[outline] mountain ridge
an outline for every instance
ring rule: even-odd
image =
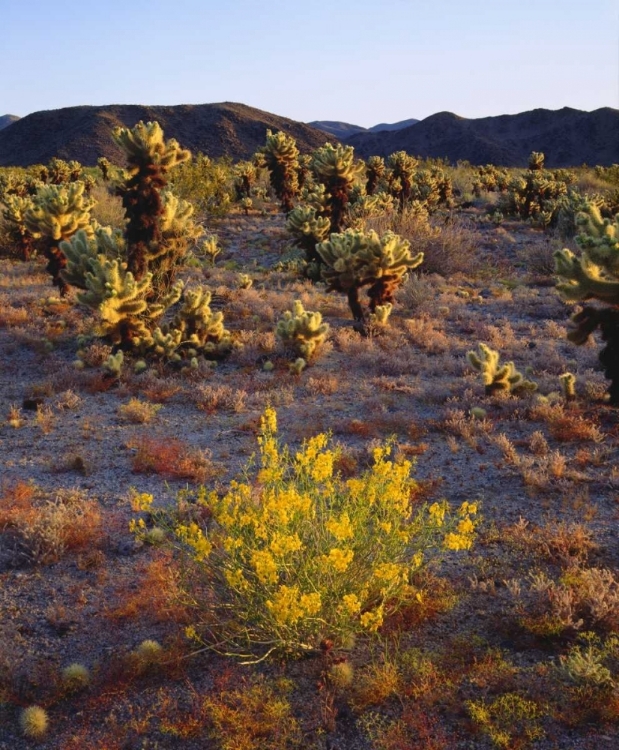
[[[195,152],[201,151],[214,158],[228,155],[235,160],[250,158],[265,142],[267,129],[285,131],[294,137],[300,150],[308,152],[335,138],[305,124],[242,104],[224,102],[213,104],[160,106],[154,105],[88,105],[35,112],[20,119],[0,132],[0,166],[27,166],[38,163],[47,163],[54,155],[67,160],[74,159],[87,166],[93,166],[101,155],[116,163],[123,163],[123,154],[110,135],[115,126],[131,127],[139,121],[159,121],[167,138],[176,138],[183,147]]]
[[[367,129],[335,121],[318,121],[306,124],[238,103],[225,102],[213,104],[162,106],[148,105],[120,105],[84,106],[41,111],[17,119],[0,131],[0,166],[23,166],[47,162],[54,156],[66,159],[75,159],[88,166],[95,164],[98,157],[105,156],[115,163],[122,163],[122,154],[110,135],[115,126],[132,126],[140,120],[158,120],[168,138],[176,138],[182,146],[196,152],[200,151],[214,158],[226,156],[236,160],[249,158],[265,142],[266,130],[283,130],[293,136],[302,152],[309,152],[329,141],[353,145],[359,156],[366,158],[371,155],[386,156],[400,150],[425,158],[446,158],[453,163],[463,159],[473,164],[491,163],[508,167],[525,167],[531,150],[545,152],[547,167],[577,166],[583,163],[607,166],[619,162],[619,110],[607,107],[588,112],[567,107],[558,110],[536,109],[527,112],[478,118],[464,118],[452,112],[440,112],[396,130]],[[355,131],[339,138],[315,127],[316,123]]]

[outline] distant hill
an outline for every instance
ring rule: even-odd
[[[364,132],[368,130],[360,126],[342,122],[330,121],[314,121],[306,124],[312,127],[331,135],[340,141],[355,133]]]
[[[412,125],[420,121],[412,118],[391,124],[383,123],[367,128],[360,126],[342,122],[332,121],[314,121],[307,124],[321,130],[333,136],[341,141],[356,133],[362,133],[398,130]]]
[[[236,160],[249,158],[265,142],[266,130],[282,130],[293,136],[302,152],[310,151],[335,138],[305,124],[240,104],[226,102],[215,104],[164,106],[121,105],[99,106],[83,106],[36,112],[20,119],[0,132],[0,166],[26,166],[37,163],[45,163],[55,156],[68,160],[74,159],[87,166],[93,166],[100,156],[105,156],[115,163],[123,163],[123,154],[110,137],[114,126],[133,126],[139,121],[159,121],[167,138],[176,138],[182,146],[196,152],[200,151],[212,157],[229,156]]]
[[[526,167],[530,151],[542,151],[546,156],[546,165],[550,167],[578,166],[583,163],[594,165],[608,165],[619,162],[619,110],[608,108],[587,112],[565,107],[557,111],[538,109],[514,115],[505,115],[476,119],[467,119],[448,112],[437,113],[411,126],[397,131],[367,132],[353,134],[345,139],[346,143],[354,146],[357,153],[365,158],[371,155],[387,156],[400,149],[422,157],[447,158],[452,162],[467,160],[474,164],[492,163],[503,166]]]
[[[5,128],[20,119],[19,116],[9,114],[0,116],[0,130]]]
[[[406,120],[401,121],[391,124],[385,123],[381,123],[373,126],[369,128],[369,132],[394,131],[400,130],[404,128],[409,127],[419,122],[418,119],[411,118]]]

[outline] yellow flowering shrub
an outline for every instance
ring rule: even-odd
[[[177,543],[187,563],[186,592],[199,617],[189,630],[192,637],[215,650],[248,658],[262,658],[274,651],[294,653],[318,647],[322,639],[331,639],[335,644],[349,642],[351,635],[375,633],[386,619],[405,603],[419,598],[419,590],[411,585],[411,578],[431,555],[442,550],[468,550],[475,532],[476,505],[465,503],[453,514],[444,500],[429,507],[419,503],[410,460],[392,460],[390,443],[374,449],[373,466],[358,477],[346,480],[334,472],[337,454],[326,435],[317,435],[294,452],[278,440],[276,412],[268,407],[262,418],[259,436],[259,466],[253,478],[246,472],[244,481],[233,481],[223,497],[200,488],[192,507],[206,507],[209,512],[193,516],[208,520],[186,520],[175,525]]]

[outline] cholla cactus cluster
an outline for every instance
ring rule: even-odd
[[[526,379],[516,368],[512,361],[501,365],[499,352],[492,349],[484,343],[479,343],[479,353],[470,350],[467,354],[467,358],[471,366],[481,373],[487,396],[500,392],[511,393],[528,392],[534,392],[538,386],[533,382]]]
[[[277,197],[280,201],[282,210],[288,213],[294,207],[294,201],[298,194],[299,188],[298,174],[299,170],[299,151],[293,138],[280,131],[275,133],[267,129],[266,145],[259,151],[259,156],[269,171],[271,183]]]
[[[67,263],[64,279],[78,288],[77,300],[99,313],[98,333],[116,346],[142,354],[149,353],[171,361],[194,360],[200,353],[210,356],[219,356],[230,349],[230,337],[223,325],[223,315],[210,310],[210,292],[200,288],[183,293],[183,282],[174,282],[178,265],[202,231],[192,220],[193,208],[187,201],[177,198],[170,190],[163,190],[166,172],[189,158],[189,152],[183,151],[175,141],[165,141],[158,123],[138,123],[133,130],[117,129],[114,138],[126,150],[130,172],[125,183],[118,188],[128,215],[126,234],[103,229],[96,229],[93,236],[82,230],[69,242],[63,242],[61,248]],[[171,322],[159,325],[159,321],[170,307],[181,302]]]
[[[420,265],[423,260],[423,252],[413,256],[410,251],[410,243],[391,232],[386,232],[381,239],[374,231],[367,233],[348,229],[345,233],[331,235],[330,240],[320,243],[317,248],[325,266],[322,271],[322,276],[327,285],[328,290],[339,291],[347,294],[351,311],[355,320],[363,324],[367,320],[359,299],[359,289],[367,287],[370,300],[369,310],[373,314],[377,307],[393,302],[395,291],[402,282],[406,273]]]
[[[560,279],[557,288],[566,302],[584,302],[595,300],[604,303],[604,307],[585,305],[582,310],[571,318],[574,326],[567,338],[579,345],[584,344],[595,330],[599,328],[603,339],[606,343],[599,356],[606,376],[611,382],[609,392],[611,405],[619,405],[619,214],[613,221],[602,218],[599,207],[593,203],[588,205],[588,210],[579,215],[578,220],[581,231],[576,240],[581,250],[580,256],[567,249],[555,252],[556,272]]]
[[[80,230],[92,234],[90,211],[94,205],[94,200],[85,195],[85,186],[83,182],[74,182],[64,185],[46,185],[40,188],[32,201],[32,205],[24,212],[24,225],[35,239],[41,239],[43,243],[43,250],[48,261],[47,270],[51,274],[54,285],[58,287],[61,294],[66,294],[68,286],[61,273],[66,265],[66,259],[60,248],[60,243],[67,240]]]
[[[330,328],[328,324],[323,322],[321,313],[306,311],[301,301],[295,300],[292,311],[285,311],[276,328],[276,334],[283,341],[285,345],[290,347],[301,357],[306,361],[310,360],[326,339]]]
[[[355,184],[365,172],[364,162],[356,162],[354,158],[354,150],[351,146],[332,145],[328,143],[313,154],[312,169],[316,180],[325,187],[327,211],[330,219],[330,233],[340,232],[344,227],[346,207],[350,201],[350,195]]]

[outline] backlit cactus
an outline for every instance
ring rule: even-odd
[[[350,146],[334,145],[328,144],[314,152],[312,163],[312,168],[317,181],[324,185],[326,193],[326,204],[330,220],[330,232],[335,233],[340,232],[344,227],[345,211],[350,199],[350,194],[355,183],[364,173],[364,162],[356,162],[354,158],[354,149]]]
[[[592,202],[586,211],[579,215],[578,223],[583,231],[575,238],[582,252],[578,256],[568,249],[557,251],[554,256],[556,272],[560,280],[556,287],[566,302],[584,302],[595,299],[608,307],[586,306],[572,317],[573,328],[568,334],[569,340],[579,345],[584,344],[598,327],[606,344],[599,355],[606,377],[612,382],[609,389],[610,403],[615,406],[619,405],[619,214],[613,221],[602,218],[599,207]]]
[[[35,239],[42,239],[43,251],[48,261],[47,270],[52,276],[53,284],[59,288],[61,294],[65,294],[68,288],[61,274],[62,269],[66,266],[66,259],[59,247],[60,242],[67,240],[79,230],[83,230],[88,233],[92,232],[90,212],[96,201],[84,195],[85,187],[83,182],[73,182],[66,185],[46,185],[41,187],[32,201],[32,206],[23,214],[26,227]]]
[[[282,210],[287,213],[293,208],[294,202],[299,190],[298,174],[299,170],[299,152],[294,138],[280,131],[274,134],[271,130],[267,130],[266,145],[261,149],[260,154],[264,160],[265,165],[269,171],[271,184],[275,193],[281,204]]]
[[[374,194],[378,186],[379,181],[385,173],[385,163],[383,158],[379,156],[370,156],[367,161],[366,166],[366,193],[370,196]]]
[[[113,140],[124,150],[127,161],[127,180],[116,189],[122,200],[128,220],[125,233],[127,244],[127,267],[137,281],[149,272],[152,259],[161,256],[162,227],[161,222],[165,209],[161,192],[167,181],[166,175],[172,169],[190,158],[190,152],[181,148],[175,139],[166,140],[158,122],[139,123],[133,128],[116,128],[113,132]],[[168,289],[173,280],[169,274],[165,281]]]
[[[492,349],[484,343],[479,343],[479,353],[470,350],[467,354],[467,360],[472,367],[481,373],[487,396],[500,392],[514,393],[523,392],[533,392],[538,386],[533,382],[525,379],[523,375],[516,369],[514,363],[510,361],[501,366],[500,361],[500,355],[498,351]]]
[[[292,311],[285,311],[276,328],[276,333],[286,346],[290,346],[300,357],[307,361],[311,359],[315,352],[325,341],[329,331],[329,324],[323,323],[321,313],[306,311],[301,301],[295,300]]]
[[[23,196],[15,194],[9,194],[4,196],[2,211],[2,216],[7,226],[9,239],[21,259],[26,261],[29,260],[35,249],[34,239],[27,227],[25,221],[25,216],[32,206],[32,199],[28,196]]]
[[[410,251],[410,243],[392,232],[385,233],[381,238],[373,231],[367,233],[348,229],[345,233],[331,235],[330,239],[318,245],[317,249],[323,261],[322,277],[327,284],[327,289],[346,293],[351,311],[355,320],[364,325],[367,319],[359,300],[359,289],[367,287],[370,300],[369,309],[372,314],[379,307],[393,302],[395,291],[402,282],[406,273],[420,265],[423,260],[423,252],[413,256]]]
[[[417,159],[411,156],[404,151],[399,151],[390,155],[387,162],[388,172],[387,178],[389,186],[389,191],[399,203],[399,209],[401,213],[405,206],[410,199],[415,170],[418,163]]]

